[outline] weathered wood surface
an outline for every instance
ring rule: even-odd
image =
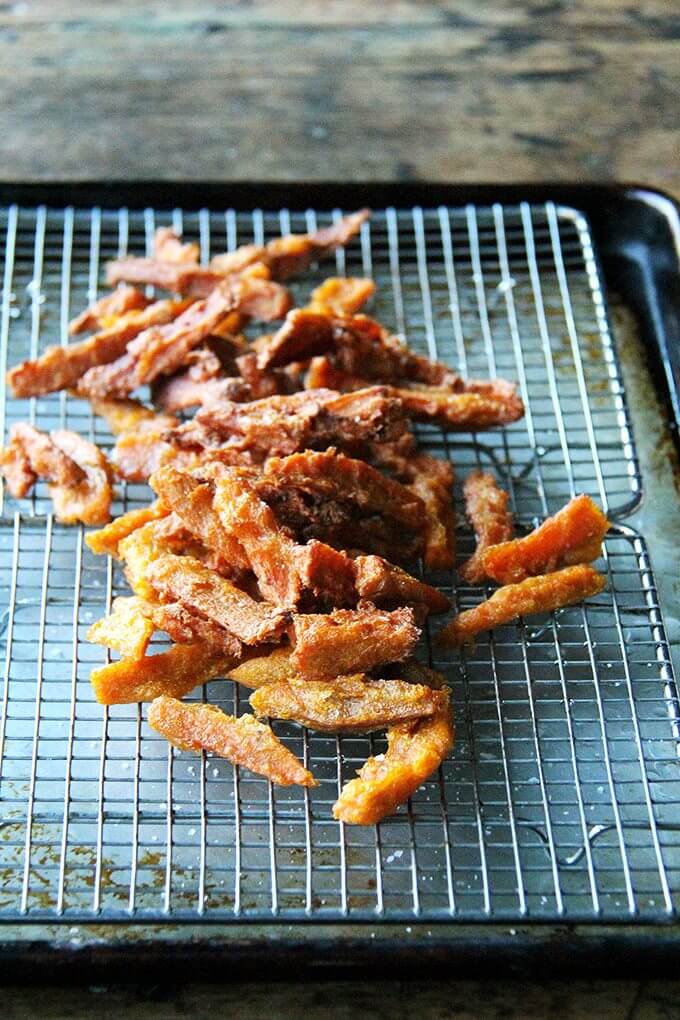
[[[680,193],[678,98],[680,91],[680,8],[676,0],[520,0],[516,2],[385,0],[218,2],[21,0],[0,4],[0,179],[72,178],[361,179],[426,179],[456,181],[638,180]]]

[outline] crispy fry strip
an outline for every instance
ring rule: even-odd
[[[485,394],[472,391],[456,392],[435,388],[409,389],[396,387],[395,393],[401,400],[407,414],[418,421],[434,422],[448,431],[477,431],[510,424],[522,418],[524,414],[524,405],[517,394],[499,396],[493,393]]]
[[[221,572],[237,577],[250,568],[250,563],[240,543],[223,525],[213,505],[214,491],[211,482],[203,482],[187,473],[172,467],[166,467],[150,477],[149,483],[164,505],[172,509],[179,517],[189,532],[196,536],[215,556]]]
[[[226,531],[230,532],[243,548],[257,578],[262,596],[277,605],[291,608],[297,606],[301,593],[301,583],[294,561],[295,542],[280,528],[272,511],[266,503],[259,498],[246,479],[234,471],[225,471],[216,481],[213,505]]]
[[[145,308],[128,312],[91,337],[67,347],[55,346],[47,348],[38,360],[24,362],[10,370],[6,376],[14,397],[29,397],[75,386],[84,374],[98,366],[104,366],[122,357],[129,342],[147,329],[170,323],[181,315],[187,307],[187,302],[165,300],[154,303]]]
[[[577,603],[602,591],[605,586],[605,578],[588,565],[576,565],[541,576],[528,578],[516,584],[510,584],[498,589],[489,599],[453,618],[440,635],[440,640],[453,646],[472,641],[477,634],[513,621],[522,616],[551,611]]]
[[[323,452],[305,451],[283,458],[273,457],[268,459],[264,467],[265,477],[275,481],[282,486],[292,486],[328,499],[341,499],[355,503],[365,513],[385,514],[414,531],[418,530],[425,509],[420,497],[406,487],[384,475],[363,461],[348,457],[332,447]]]
[[[315,598],[332,607],[354,606],[358,600],[358,594],[355,582],[356,574],[354,562],[343,552],[335,549],[323,542],[312,539],[304,545],[296,545],[292,552],[293,563],[303,588],[311,592]]]
[[[408,473],[410,487],[423,502],[425,509],[425,515],[423,523],[424,535],[424,545],[423,560],[426,567],[432,570],[444,570],[453,568],[455,560],[455,519],[452,502],[452,492],[454,476],[453,467],[449,463],[426,454],[420,454],[410,459]]]
[[[175,643],[182,644],[192,644],[198,642],[205,646],[237,660],[241,658],[243,651],[242,643],[231,633],[212,621],[199,616],[179,603],[156,604],[142,601],[142,609],[155,628],[168,634]]]
[[[284,786],[299,785],[310,787],[318,784],[312,775],[278,739],[270,728],[249,715],[237,717],[228,716],[215,706],[204,704],[184,704],[171,697],[161,696],[150,705],[147,717],[149,725],[175,746],[186,751],[209,751]]]
[[[131,432],[141,432],[154,431],[159,433],[164,432],[178,425],[178,419],[173,415],[160,413],[136,400],[124,398],[106,398],[93,396],[88,398],[94,413],[104,419],[113,435],[118,436]]]
[[[265,654],[248,656],[227,673],[228,678],[237,682],[249,688],[256,689],[267,684],[282,682],[297,675],[291,659],[292,651],[290,647],[285,645],[273,649]]]
[[[153,502],[150,506],[130,511],[112,521],[100,530],[86,534],[85,541],[94,554],[107,554],[120,559],[119,543],[133,532],[148,523],[162,518],[169,512],[157,502]]]
[[[443,707],[448,699],[443,692],[400,680],[373,680],[362,674],[339,676],[329,681],[314,681],[297,677],[259,687],[250,698],[250,703],[257,715],[298,722],[317,730],[329,732],[367,732],[408,720],[430,716]]]
[[[113,323],[115,319],[132,310],[140,310],[146,308],[151,302],[141,291],[134,287],[123,286],[97,300],[69,323],[69,335],[75,335],[88,330],[100,329]]]
[[[591,561],[601,556],[601,545],[609,525],[607,518],[587,494],[575,497],[564,507],[529,534],[513,541],[501,540],[485,550],[481,559],[482,569],[486,575],[502,584],[517,582],[529,577],[554,571],[561,567]]]
[[[150,701],[164,694],[176,697],[182,697],[195,687],[226,673],[235,663],[233,658],[224,656],[201,644],[188,645],[174,645],[166,652],[134,659],[124,659],[93,670],[90,678],[97,700],[106,705]]]
[[[499,487],[493,475],[479,471],[470,473],[464,484],[464,494],[467,513],[471,521],[475,532],[477,543],[475,552],[460,569],[461,576],[467,584],[480,585],[486,576],[483,564],[484,553],[489,547],[512,539],[514,531],[512,514],[508,507],[509,495]]]
[[[210,262],[212,268],[224,273],[240,272],[257,262],[262,262],[269,268],[274,279],[285,279],[307,268],[311,262],[331,254],[339,247],[345,246],[356,236],[362,224],[370,215],[368,209],[363,209],[327,227],[307,235],[290,235],[274,239],[264,246],[252,245],[242,246],[234,252],[216,256]]]
[[[93,624],[87,631],[87,640],[115,650],[126,658],[139,658],[144,656],[154,631],[154,625],[143,611],[143,600],[137,596],[116,598],[113,602],[111,613]]]
[[[383,663],[398,661],[405,658],[413,651],[419,635],[412,608],[403,608],[389,612],[366,607],[355,610],[338,610],[326,615],[296,615],[293,620],[292,631],[294,643],[292,662],[299,674],[309,679],[321,679],[357,671],[363,672]]]
[[[46,479],[57,519],[63,523],[102,524],[109,520],[112,498],[111,469],[103,453],[93,444],[69,430],[56,430],[48,435],[25,423],[18,423],[11,427],[9,444],[0,451],[0,471],[7,480],[10,492],[17,498],[25,496],[39,477]]]
[[[405,802],[440,765],[452,748],[454,736],[450,709],[448,705],[430,718],[396,725],[387,730],[388,749],[385,755],[369,758],[355,779],[346,784],[333,808],[334,817],[346,823],[367,825],[376,823],[393,813],[401,803]]]
[[[161,553],[152,560],[145,571],[145,580],[163,600],[182,603],[191,610],[224,628],[249,645],[275,641],[283,635],[288,619],[286,612],[265,602],[257,602],[246,593],[192,557]]]
[[[347,277],[329,277],[320,285],[314,289],[310,297],[309,309],[329,315],[343,316],[352,315],[359,311],[373,295],[375,291],[375,284],[371,279]]]
[[[356,576],[356,589],[361,598],[378,604],[421,606],[433,613],[445,612],[450,606],[449,600],[437,589],[419,580],[397,566],[377,556],[357,556],[354,561]]]

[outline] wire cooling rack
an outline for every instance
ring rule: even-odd
[[[383,748],[381,737],[331,737],[281,723],[274,728],[321,781],[315,790],[280,789],[219,759],[176,752],[146,726],[143,706],[97,706],[89,685],[89,672],[106,654],[85,641],[85,630],[126,587],[117,565],[90,555],[80,529],[54,523],[44,486],[20,504],[6,497],[0,508],[0,584],[3,672],[0,732],[0,920],[78,921],[353,920],[662,921],[674,914],[680,889],[680,781],[678,700],[655,586],[643,538],[624,523],[640,500],[641,486],[624,393],[587,222],[573,209],[527,204],[514,206],[377,210],[353,246],[294,286],[301,299],[328,272],[373,275],[379,288],[373,313],[419,349],[471,375],[516,378],[527,407],[525,419],[499,432],[445,437],[437,428],[420,428],[422,443],[457,466],[457,508],[466,471],[478,465],[493,468],[509,491],[518,522],[527,528],[581,491],[603,503],[614,523],[605,549],[606,592],[584,605],[498,629],[465,655],[440,651],[426,632],[421,653],[446,674],[453,691],[458,741],[450,758],[395,816],[372,828],[347,827],[331,818],[331,803],[365,758]],[[156,225],[170,223],[201,243],[202,255],[329,223],[340,211],[302,213],[12,208],[1,213],[5,252],[0,329],[0,369],[67,340],[67,320],[97,295],[105,259],[148,249]],[[6,429],[15,419],[75,429],[108,449],[112,438],[86,404],[63,394],[26,401],[12,401],[0,393],[0,423]],[[217,680],[196,695],[238,714],[248,703],[237,687]],[[464,609],[486,595],[439,573],[432,577]],[[114,513],[149,500],[147,487],[123,485]],[[458,556],[469,555],[473,538],[461,522]]]

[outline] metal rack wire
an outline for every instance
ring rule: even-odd
[[[339,919],[662,920],[676,911],[680,886],[680,716],[661,612],[643,539],[622,522],[640,499],[640,481],[622,383],[587,224],[576,211],[549,205],[379,210],[362,230],[360,243],[337,255],[338,272],[373,275],[379,287],[374,314],[406,335],[410,344],[473,375],[517,378],[528,411],[524,420],[500,432],[450,437],[423,426],[420,439],[436,454],[453,458],[460,484],[468,468],[489,464],[508,488],[518,521],[528,527],[581,490],[600,500],[615,523],[606,543],[607,591],[587,605],[495,631],[464,656],[440,652],[428,630],[421,650],[452,684],[458,738],[451,758],[396,816],[373,828],[348,827],[332,820],[331,807],[341,785],[382,741],[366,737],[336,738],[277,723],[276,730],[322,781],[313,791],[277,788],[221,760],[178,753],[146,727],[142,706],[98,707],[89,688],[89,671],[104,653],[84,640],[86,629],[126,587],[117,567],[89,554],[81,530],[54,523],[43,487],[21,505],[5,499],[0,509],[0,591],[4,664],[0,729],[0,919],[78,920]],[[2,214],[5,256],[0,326],[0,369],[66,340],[68,318],[97,295],[103,259],[148,247],[156,225],[170,223],[199,239],[203,255],[329,221],[340,212],[171,212],[11,207]],[[110,447],[110,436],[84,403],[63,395],[13,402],[0,392],[0,424],[28,418],[44,428],[65,425]],[[216,680],[199,696],[237,713],[245,708],[236,687]],[[484,590],[456,587],[451,576],[433,577],[463,608],[483,598]],[[122,486],[115,513],[149,499],[145,486]],[[328,272],[323,266],[296,286],[301,296]],[[461,524],[459,557],[469,555],[472,537]]]

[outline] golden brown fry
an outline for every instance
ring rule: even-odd
[[[112,292],[97,300],[69,323],[69,335],[74,335],[87,330],[106,327],[113,324],[117,318],[129,311],[145,309],[151,302],[137,287],[123,286],[117,288]]]
[[[94,554],[107,554],[117,558],[121,558],[119,547],[122,540],[144,525],[167,516],[169,511],[157,501],[146,507],[129,511],[125,514],[113,520],[102,529],[86,534],[85,541]]]
[[[346,823],[367,825],[376,823],[394,812],[399,805],[407,800],[428,777],[438,768],[453,746],[454,734],[450,708],[448,704],[431,717],[414,722],[397,724],[387,731],[388,749],[384,755],[369,758],[356,777],[345,785],[333,808],[334,817]]]
[[[479,633],[513,621],[522,616],[551,611],[578,603],[588,597],[599,593],[605,588],[605,578],[588,565],[577,565],[541,576],[528,578],[516,584],[510,584],[498,589],[490,598],[479,605],[456,616],[439,635],[442,642],[456,646],[471,641]]]
[[[147,716],[149,725],[181,750],[208,751],[266,777],[281,786],[300,785],[310,787],[318,784],[312,775],[278,739],[270,728],[249,715],[237,717],[228,716],[215,706],[200,703],[186,704],[171,697],[160,696],[150,705]]]
[[[408,476],[411,480],[409,486],[423,502],[425,509],[423,524],[424,538],[423,562],[429,570],[447,570],[453,567],[455,560],[455,519],[452,502],[452,490],[454,478],[453,468],[449,463],[426,454],[422,454],[409,458],[408,465]]]
[[[93,624],[88,630],[86,635],[88,640],[118,651],[123,656],[129,658],[139,658],[144,656],[154,631],[154,624],[143,611],[144,601],[137,596],[116,598],[113,602],[111,613]]]
[[[471,391],[457,392],[431,387],[417,389],[395,388],[394,393],[401,399],[407,414],[418,421],[433,422],[448,431],[477,431],[510,424],[522,418],[524,414],[523,402],[516,393],[500,396],[493,393],[488,394]]]
[[[183,471],[169,465],[151,476],[149,483],[160,499],[178,515],[189,532],[197,537],[218,558],[221,572],[226,573],[229,566],[231,575],[236,577],[250,569],[249,561],[240,543],[223,525],[213,505],[214,489],[210,481],[204,482]]]
[[[348,277],[328,277],[324,282],[312,291],[308,309],[332,315],[341,316],[355,314],[371,298],[375,291],[375,285],[372,279]]]
[[[111,398],[92,396],[88,399],[94,413],[104,419],[113,435],[118,436],[132,431],[136,432],[152,429],[166,431],[175,427],[179,424],[178,420],[174,415],[166,414],[161,414],[136,400],[128,398]]]
[[[234,657],[226,657],[202,644],[174,645],[166,652],[134,659],[127,658],[93,670],[90,679],[98,701],[102,704],[124,704],[152,700],[163,694],[181,698],[195,687],[203,684],[216,677],[226,674],[235,664]]]
[[[251,689],[255,689],[268,684],[284,681],[298,674],[291,661],[292,650],[288,645],[277,647],[267,653],[245,658],[228,673],[228,678],[237,682]]]
[[[486,576],[483,564],[484,553],[490,546],[506,542],[512,538],[514,530],[512,514],[508,507],[509,495],[499,487],[493,475],[479,471],[470,473],[464,484],[464,492],[467,513],[474,528],[477,541],[476,550],[461,568],[460,573],[465,582],[472,585],[481,584]]]
[[[600,557],[602,541],[610,524],[606,517],[588,495],[580,495],[573,498],[568,504],[525,537],[511,541],[501,540],[485,550],[482,559],[482,567],[486,575],[502,584],[521,581],[526,578],[554,571],[561,567],[592,561]]]
[[[422,606],[427,611],[434,613],[445,612],[450,606],[450,602],[438,589],[426,584],[395,565],[378,556],[356,556],[354,563],[356,574],[356,589],[361,598],[379,604]]]
[[[301,583],[293,558],[295,543],[279,526],[272,510],[256,493],[245,478],[236,471],[225,471],[216,479],[213,505],[225,530],[230,533],[244,550],[257,579],[263,597],[277,605],[292,608],[297,606],[301,592]]]
[[[163,553],[154,556],[145,571],[145,581],[165,601],[180,602],[193,612],[205,617],[235,635],[247,645],[278,641],[284,632],[289,618],[285,611],[268,603],[257,602],[244,591],[236,587],[227,580],[192,557]]]
[[[309,679],[323,679],[356,671],[365,672],[378,665],[402,660],[412,652],[419,635],[412,608],[403,608],[389,612],[371,606],[354,610],[338,610],[326,615],[307,614],[294,616],[292,628],[294,643],[292,662],[299,674]]]
[[[149,601],[156,601],[155,589],[148,583],[146,575],[153,561],[161,555],[163,551],[156,538],[156,521],[152,520],[132,531],[124,538],[118,542],[118,555],[125,563],[125,575],[134,593]]]
[[[432,715],[446,705],[447,697],[443,692],[398,679],[374,680],[362,674],[339,676],[329,681],[315,681],[296,677],[259,687],[250,698],[250,703],[257,715],[286,720],[292,720],[321,731],[334,732],[367,732],[405,721]]]

